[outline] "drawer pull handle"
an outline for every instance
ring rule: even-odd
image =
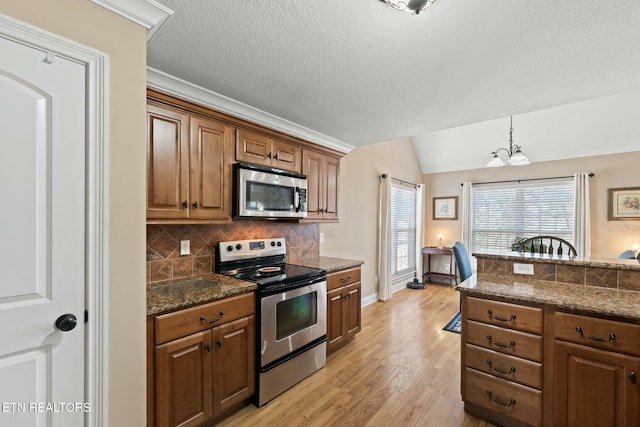
[[[492,337],[491,335],[487,335],[487,338],[490,344],[494,345],[498,347],[505,348],[510,348],[516,345],[516,342],[511,340],[509,344],[507,344],[499,342],[494,342],[492,341]]]
[[[341,278],[339,279],[343,282],[347,282],[351,280],[351,276],[348,276],[346,277]]]
[[[488,309],[490,310],[487,310],[487,314],[488,314],[490,318],[500,321],[505,322],[509,321],[513,321],[516,319],[516,315],[514,314],[511,315],[509,319],[499,316],[494,316],[492,310]]]
[[[582,326],[577,326],[575,331],[579,332],[582,337],[593,341],[600,342],[608,342],[612,341],[616,339],[616,335],[613,333],[609,333],[608,339],[604,339],[597,336],[590,336],[584,335],[583,331],[581,327]]]
[[[224,312],[222,311],[219,312],[219,317],[209,320],[204,316],[204,315],[200,317],[200,320],[203,321],[207,322],[210,324],[220,321],[223,317],[224,316]]]
[[[637,380],[637,376],[635,372],[633,371],[629,374],[629,378],[632,384],[636,384]]]
[[[501,368],[494,367],[492,366],[492,362],[490,359],[486,362],[490,368],[495,371],[502,374],[507,375],[514,373],[516,371],[516,367],[512,367],[507,371]]]
[[[511,399],[507,402],[497,399],[493,398],[492,393],[492,391],[488,390],[487,389],[487,394],[489,398],[492,402],[502,406],[509,407],[510,407],[516,404],[516,400],[515,399]]]

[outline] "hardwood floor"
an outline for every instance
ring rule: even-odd
[[[217,424],[223,426],[454,426],[484,427],[492,425],[464,413],[460,393],[460,335],[441,329],[459,309],[459,293],[447,285],[429,285],[423,290],[406,289],[396,292],[391,300],[372,304],[362,309],[362,330],[353,341],[327,358],[327,366],[262,407],[246,406]]]

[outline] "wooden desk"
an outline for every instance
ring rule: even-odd
[[[449,284],[452,285],[452,279],[457,286],[457,267],[454,261],[452,248],[448,247],[439,248],[437,247],[422,247],[423,265],[423,280],[426,284],[427,280],[432,278],[430,277],[440,278],[449,280]],[[449,269],[449,273],[431,272],[430,265],[430,255],[435,255],[448,256]]]

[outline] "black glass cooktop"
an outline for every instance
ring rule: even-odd
[[[274,284],[287,284],[299,281],[321,277],[325,275],[325,270],[291,264],[281,263],[283,264],[264,265],[258,268],[242,269],[244,270],[233,273],[233,277],[243,280],[254,282],[260,286],[266,286]]]

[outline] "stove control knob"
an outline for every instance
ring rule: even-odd
[[[237,243],[235,247],[238,251],[239,250],[242,248],[242,245],[238,243],[238,245]]]
[[[271,245],[272,247],[276,245],[276,242],[275,241],[271,241]]]
[[[277,243],[278,248],[279,247],[283,246],[282,245],[282,244],[279,240]]]
[[[226,249],[227,249],[228,252],[231,252],[233,250],[233,246],[229,245],[228,245]]]

